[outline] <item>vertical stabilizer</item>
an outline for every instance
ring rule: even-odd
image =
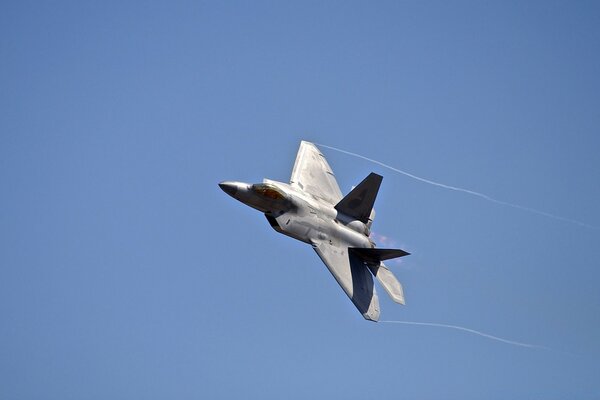
[[[373,274],[377,279],[391,298],[397,303],[405,305],[403,289],[400,283],[389,269],[382,263],[378,266],[369,266],[369,268]]]
[[[344,214],[360,221],[366,224],[369,220],[377,194],[383,178],[379,174],[371,173],[335,206],[335,209]]]

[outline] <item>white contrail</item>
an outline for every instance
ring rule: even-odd
[[[396,168],[376,160],[351,152],[323,144],[315,143],[316,145],[331,149],[339,152],[363,159],[379,165],[419,181],[447,189],[462,192],[479,197],[491,202],[502,205],[519,209],[558,220],[575,224],[585,227],[595,229],[600,229],[599,227],[576,220],[552,214],[546,212],[531,208],[495,199],[482,193],[458,187],[448,185],[422,178],[407,172]]]
[[[512,345],[530,348],[536,348],[550,350],[548,347],[524,343],[501,338],[475,330],[459,326],[446,324],[425,322],[401,321],[396,321],[390,320],[388,321],[378,321],[384,323],[390,323],[411,325],[426,326],[440,327],[459,330],[471,333],[482,336],[486,338],[498,341]]]

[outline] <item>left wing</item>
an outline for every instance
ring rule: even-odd
[[[365,319],[373,321],[378,321],[380,313],[378,297],[375,289],[372,275],[368,268],[361,259],[351,252],[349,252],[347,247],[333,244],[327,241],[313,243],[313,247],[321,259],[325,264],[331,273]]]
[[[315,145],[309,142],[302,141],[299,148],[293,169],[290,181],[291,185],[311,194],[316,197],[323,199],[332,204],[336,204],[342,199],[342,195],[334,175],[329,165],[323,155]]]

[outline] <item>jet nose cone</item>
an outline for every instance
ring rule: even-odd
[[[236,184],[232,182],[225,181],[220,183],[219,182],[219,187],[225,192],[231,196],[235,196],[235,193],[236,195],[238,189]]]

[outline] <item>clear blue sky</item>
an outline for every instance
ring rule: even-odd
[[[368,323],[361,318],[310,247],[275,233],[262,215],[225,195],[216,184],[223,180],[261,181],[265,177],[287,182],[300,139],[311,140],[362,154],[429,179],[482,192],[498,199],[600,226],[600,9],[596,2],[216,2],[16,2],[0,5],[0,397],[4,399],[214,399],[253,398],[578,399],[600,398],[598,377],[600,349],[600,232],[421,183],[367,162],[323,148],[344,193],[372,171],[383,175],[374,230],[414,254],[392,267],[404,285],[407,306],[394,305],[381,291],[382,319],[449,323],[556,350],[537,350],[512,346],[462,332],[438,328]]]

